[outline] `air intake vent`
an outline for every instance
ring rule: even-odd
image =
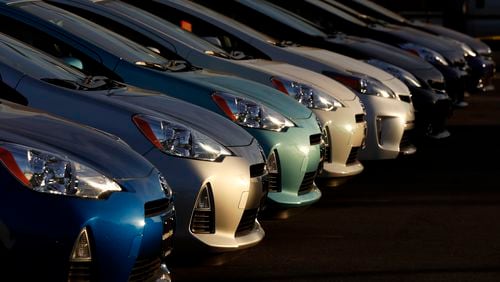
[[[314,185],[314,180],[316,176],[316,172],[309,172],[305,173],[304,177],[298,192],[298,195],[301,195],[306,193],[313,189]]]
[[[255,221],[257,217],[258,209],[254,208],[256,209],[251,209],[245,210],[243,214],[239,224],[237,228],[236,235],[240,235],[240,236],[245,234],[254,229]]]
[[[310,145],[316,145],[321,143],[321,134],[315,134],[310,136]]]
[[[356,123],[360,123],[365,122],[365,114],[357,114],[356,113],[355,118]]]
[[[349,165],[355,163],[358,159],[358,154],[360,147],[352,147],[351,151],[346,162],[346,165]]]
[[[266,166],[264,163],[260,163],[260,164],[251,165],[250,168],[250,177],[252,178],[262,176],[266,173]]]
[[[399,95],[400,100],[404,102],[410,103],[411,101],[411,96],[405,95]]]
[[[68,277],[68,281],[72,282],[75,281],[92,281],[92,263],[90,262],[70,262]]]
[[[129,282],[148,281],[155,281],[155,278],[159,277],[161,272],[160,268],[161,260],[158,258],[149,258],[145,259],[137,259],[129,278]]]
[[[147,202],[145,205],[145,217],[152,217],[163,213],[168,210],[168,209],[170,202],[168,199],[160,199],[155,201]]]

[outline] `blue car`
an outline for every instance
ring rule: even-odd
[[[299,211],[319,200],[322,194],[313,180],[322,168],[322,135],[316,116],[312,111],[276,89],[237,77],[201,70],[184,61],[176,60],[174,56],[169,60],[146,48],[76,15],[42,1],[19,2],[15,1],[0,1],[0,30],[36,48],[58,57],[92,75],[104,75],[136,86],[161,92],[173,97],[195,104],[218,114],[246,129],[262,145],[270,174],[268,204],[285,211],[277,215],[287,217],[290,210]]]
[[[177,230],[175,237],[175,251],[181,254],[201,248],[220,251],[234,250],[253,246],[262,240],[265,234],[256,217],[267,193],[261,179],[265,176],[265,162],[258,142],[244,130],[232,122],[203,108],[158,93],[136,88],[102,77],[88,77],[58,60],[8,36],[0,34],[0,75],[4,79],[0,86],[0,97],[25,104],[111,133],[125,140],[131,147],[149,160],[168,178],[176,199]]]
[[[52,281],[170,281],[168,270],[162,262],[165,255],[170,252],[175,216],[171,190],[157,169],[120,139],[92,128],[64,120],[51,115],[0,99],[0,247],[1,279]]]

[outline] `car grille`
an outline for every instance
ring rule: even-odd
[[[316,145],[321,143],[321,134],[315,134],[310,136],[310,145]]]
[[[91,281],[92,279],[92,263],[90,262],[70,262],[68,277],[68,281]]]
[[[150,281],[156,281],[156,278],[160,276],[160,271],[161,260],[158,258],[147,258],[143,259],[137,259],[130,276],[129,279],[130,282],[141,281],[147,282]]]
[[[404,102],[411,103],[411,96],[405,95],[399,95],[400,100]]]
[[[350,153],[346,162],[346,165],[349,165],[354,163],[357,162],[358,158],[358,154],[360,147],[352,147]]]
[[[282,191],[281,190],[281,177],[279,173],[269,173],[267,178],[268,188],[269,191],[278,192]]]
[[[205,234],[214,233],[215,231],[215,216],[213,211],[209,211],[195,210],[193,213],[193,215],[191,223],[191,231],[194,233],[201,233]]]
[[[256,207],[255,209],[251,209],[245,210],[243,214],[239,224],[236,231],[236,235],[240,236],[250,231],[254,228],[256,217],[257,219],[258,210]]]
[[[145,210],[145,217],[152,217],[163,213],[168,210],[170,202],[168,199],[158,199],[160,200],[151,201],[146,203],[144,208]]]
[[[360,123],[365,122],[365,114],[357,114],[356,113],[355,118],[356,123]]]
[[[310,191],[314,186],[314,180],[316,176],[316,172],[308,172],[306,173],[305,173],[304,177],[299,189],[298,194],[299,195],[305,194],[306,193]]]
[[[250,168],[250,176],[251,178],[263,176],[265,174],[266,170],[266,166],[264,163],[260,163],[260,164],[251,165]]]
[[[411,140],[412,130],[405,130],[402,137],[400,144],[400,150],[403,150],[409,147],[412,147],[413,145]]]

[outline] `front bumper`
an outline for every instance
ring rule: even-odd
[[[400,154],[414,154],[416,150],[409,137],[414,126],[414,112],[412,104],[393,99],[382,98],[369,95],[360,95],[360,98],[365,106],[367,117],[368,129],[366,141],[366,147],[360,152],[359,156],[360,160],[396,159]]]
[[[158,175],[155,170],[148,177],[119,181],[126,191],[113,193],[107,199],[101,200],[91,200],[72,197],[67,197],[33,192],[23,187],[15,187],[9,197],[22,198],[30,203],[22,209],[10,216],[1,215],[4,224],[15,234],[14,243],[8,250],[11,255],[12,272],[21,271],[21,277],[26,280],[33,275],[36,280],[56,281],[71,280],[77,276],[98,281],[126,281],[133,275],[146,280],[161,278],[162,274],[161,266],[164,254],[169,252],[171,247],[170,237],[173,231],[175,213],[173,203],[167,199],[161,189],[152,189],[153,185],[159,187]],[[84,228],[89,234],[89,243],[91,247],[92,260],[87,262],[74,262],[69,259],[78,236]],[[152,272],[145,272],[137,265],[142,261],[152,262],[148,268]],[[160,202],[161,206],[156,208],[154,213],[148,213],[148,207]],[[44,211],[44,216],[34,216],[40,211]],[[2,202],[3,208],[8,208],[9,204]],[[13,201],[12,205],[18,205],[19,201]],[[30,271],[25,272],[27,265]]]
[[[273,152],[278,155],[280,172],[277,174],[268,174],[269,183],[278,183],[268,192],[268,204],[274,205],[283,208],[292,208],[306,206],[310,205],[319,200],[321,196],[321,192],[315,185],[314,180],[320,165],[321,158],[320,153],[320,141],[315,137],[320,137],[321,133],[314,114],[306,119],[293,120],[298,126],[289,128],[284,132],[277,132],[265,130],[247,128],[248,131],[257,139],[264,149],[264,153],[268,156]]]
[[[260,206],[266,195],[266,190],[262,185],[264,174],[264,170],[259,174],[250,176],[253,164],[264,168],[264,160],[258,144],[255,140],[249,145],[240,147],[229,147],[229,149],[238,155],[250,155],[256,163],[251,164],[249,160],[241,157],[231,156],[226,157],[220,162],[204,161],[168,156],[157,150],[150,151],[146,156],[167,178],[175,196],[177,223],[176,235],[174,239],[175,251],[184,252],[201,251],[230,251],[253,246],[262,240],[265,234],[257,220],[251,221],[251,218],[256,218]],[[206,224],[214,224],[213,232],[199,231],[193,232],[192,227],[195,201],[200,190],[206,186],[210,186],[214,205],[214,217]],[[246,220],[246,225],[241,229],[240,223]]]
[[[466,83],[466,91],[473,93],[481,92],[493,89],[493,85],[492,81],[496,71],[496,65],[492,58],[479,55],[475,57],[466,57],[468,66],[470,67],[470,76]]]
[[[450,97],[445,93],[439,93],[431,89],[427,89],[415,87],[410,88],[412,95],[412,99],[415,110],[415,129],[417,132],[418,136],[429,134],[438,133],[445,130],[446,121],[452,113],[452,105]]]
[[[357,157],[358,151],[362,148],[365,138],[367,127],[365,119],[365,114],[359,106],[359,111],[355,111],[350,108],[340,108],[334,111],[329,112],[317,110],[315,112],[321,123],[328,139],[328,143],[322,173],[318,176],[322,178],[343,177],[352,176],[363,172],[363,166]]]

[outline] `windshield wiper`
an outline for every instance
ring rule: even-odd
[[[277,42],[276,41],[275,46],[282,47],[300,47],[301,45],[292,41],[288,40],[283,40],[279,42]]]
[[[65,79],[53,78],[42,78],[41,80],[49,83],[52,84],[63,87],[75,90],[82,90],[83,87],[77,82],[75,81]]]
[[[125,85],[121,83],[111,79],[105,76],[89,76],[85,77],[80,85],[87,89],[88,90],[107,90],[121,88],[126,87]]]

